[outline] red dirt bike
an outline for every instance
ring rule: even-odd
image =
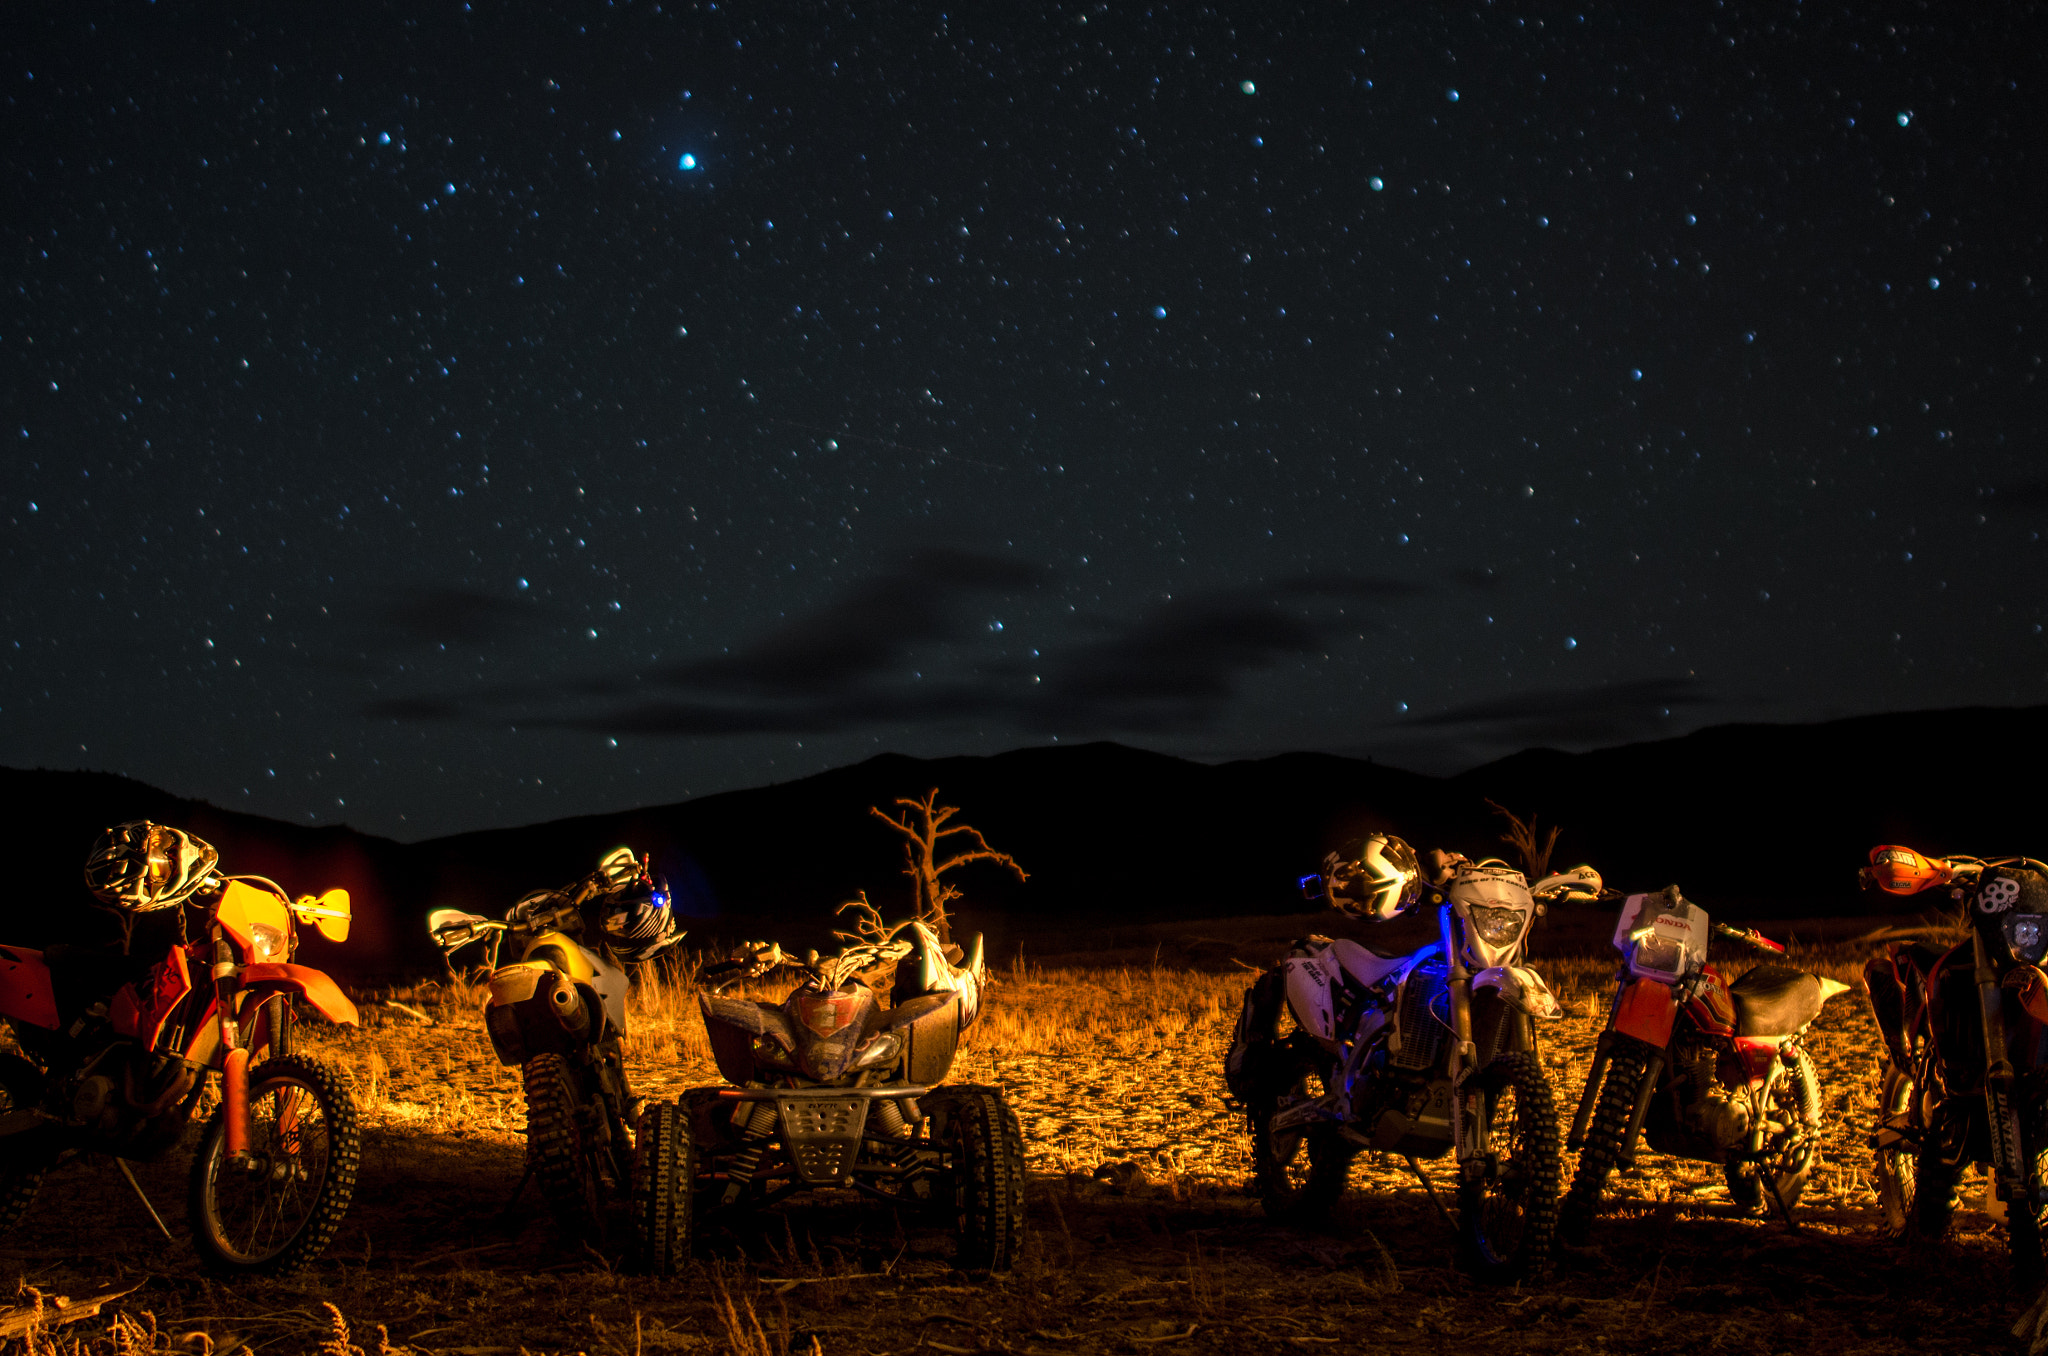
[[[2048,976],[2040,967],[2048,951],[2048,864],[2028,858],[1928,858],[1906,847],[1874,848],[1865,878],[1889,894],[1910,895],[1946,887],[1951,899],[1968,910],[1972,940],[1943,952],[1917,942],[1894,942],[1865,967],[1871,1001],[1888,1053],[1873,1144],[1880,1198],[1890,1232],[1940,1237],[1949,1229],[1961,1171],[1974,1163],[1991,1169],[1993,1214],[2003,1214],[2015,1275],[2024,1282],[2038,1277],[2042,1260],[2043,1207],[2048,1204]]]
[[[1802,1194],[1817,1156],[1822,1092],[1802,1036],[1830,998],[1849,989],[1842,982],[1766,961],[1729,983],[1707,957],[1710,933],[1780,956],[1784,949],[1758,933],[1715,923],[1671,886],[1661,893],[1627,896],[1613,941],[1626,960],[1567,1142],[1581,1157],[1560,1210],[1560,1235],[1569,1243],[1584,1244],[1610,1171],[1633,1164],[1640,1136],[1657,1152],[1722,1165],[1733,1201],[1745,1213],[1762,1209],[1767,1195],[1785,1217]]]
[[[667,1275],[688,1258],[697,1221],[759,1209],[808,1188],[837,1187],[944,1219],[957,1235],[957,1266],[976,1274],[1010,1270],[1023,1235],[1024,1148],[1018,1119],[996,1087],[940,1084],[951,1067],[962,1032],[975,1020],[986,979],[979,938],[964,959],[921,923],[907,922],[879,941],[851,944],[833,957],[797,959],[768,944],[755,944],[744,959],[703,971],[733,981],[787,965],[802,975],[796,988],[781,1004],[701,995],[702,1015],[717,1066],[730,1085],[687,1090],[677,1102],[648,1106],[639,1124],[635,1204],[643,1269]],[[893,976],[892,1006],[883,1010],[868,979]]]
[[[293,1048],[300,1004],[334,1023],[356,1024],[356,1008],[325,973],[293,962],[296,921],[312,923],[329,940],[345,940],[350,922],[346,891],[294,899],[264,877],[220,877],[213,848],[177,830],[140,822],[107,831],[88,866],[88,883],[126,914],[176,908],[179,938],[146,973],[116,987],[106,981],[141,968],[129,959],[74,947],[0,947],[0,1012],[26,1056],[0,1055],[0,1228],[10,1228],[28,1209],[51,1166],[78,1152],[108,1153],[135,1186],[127,1161],[154,1161],[180,1140],[211,1077],[218,1075],[221,1101],[201,1130],[192,1170],[188,1208],[193,1246],[210,1270],[288,1275],[323,1252],[351,1202],[359,1161],[358,1115],[343,1072]],[[201,915],[200,939],[186,940],[190,912]]]

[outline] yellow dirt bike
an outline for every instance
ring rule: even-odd
[[[635,1154],[631,1131],[639,1110],[627,1084],[623,1060],[629,978],[623,966],[651,959],[681,939],[670,914],[668,891],[648,862],[622,847],[607,855],[592,874],[567,887],[533,892],[519,900],[501,922],[450,908],[434,910],[427,928],[446,955],[487,938],[491,944],[483,1022],[501,1063],[521,1069],[527,1110],[527,1174],[538,1182],[551,1214],[570,1240],[601,1241],[607,1199],[630,1189]],[[508,937],[517,949],[518,961],[500,966],[500,951]]]

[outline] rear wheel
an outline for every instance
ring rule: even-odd
[[[1604,1079],[1570,1187],[1560,1206],[1559,1234],[1566,1242],[1576,1246],[1586,1242],[1598,1211],[1606,1180],[1616,1165],[1646,1070],[1644,1056],[1638,1047],[1615,1048],[1607,1066]]]
[[[649,1275],[670,1276],[688,1262],[693,1242],[695,1154],[689,1115],[673,1102],[646,1107],[639,1122],[633,1201],[640,1270]]]
[[[48,1153],[29,1148],[0,1146],[0,1231],[13,1229],[30,1207],[53,1160]],[[44,1076],[35,1065],[18,1056],[0,1054],[0,1114],[35,1105],[40,1099]]]
[[[1328,1086],[1322,1073],[1297,1067],[1260,1071],[1250,1100],[1249,1125],[1252,1141],[1254,1184],[1266,1213],[1275,1220],[1313,1224],[1326,1216],[1345,1189],[1350,1165],[1358,1152],[1331,1123],[1320,1120],[1276,1129],[1273,1121],[1285,1110],[1323,1095]],[[1260,1052],[1268,1061],[1300,1061],[1300,1056],[1283,1041]]]
[[[1753,1213],[1769,1208],[1772,1196],[1788,1215],[1800,1199],[1818,1159],[1821,1095],[1817,1075],[1809,1055],[1801,1048],[1791,1069],[1781,1074],[1772,1085],[1767,1115],[1782,1128],[1761,1145],[1762,1161],[1729,1161],[1723,1172],[1733,1201],[1740,1210]]]
[[[950,1159],[952,1211],[959,1269],[973,1273],[1007,1272],[1014,1264],[1024,1231],[1023,1187],[1025,1168],[1020,1122],[998,1092],[990,1088],[941,1089],[924,1099],[935,1121],[934,1138]]]
[[[560,1054],[546,1053],[533,1056],[522,1068],[527,1109],[527,1160],[553,1218],[571,1242],[601,1243],[603,1216],[602,1149],[595,1140],[593,1120],[603,1112],[593,1103],[586,1103],[577,1070]]]
[[[1556,1104],[1553,1089],[1533,1055],[1524,1051],[1501,1052],[1471,1082],[1477,1114],[1483,1116],[1484,1169],[1462,1179],[1459,1196],[1460,1249],[1464,1268],[1481,1280],[1498,1282],[1541,1277],[1548,1268],[1556,1228],[1561,1165]]]
[[[1874,1170],[1887,1233],[1896,1238],[1911,1229],[1914,1207],[1918,1147],[1925,1137],[1916,1082],[1910,1073],[1889,1064],[1882,1079],[1878,1112],[1878,1128],[1874,1139],[1875,1159]]]
[[[194,1160],[188,1209],[195,1247],[206,1267],[217,1272],[288,1275],[311,1263],[329,1244],[351,1202],[360,1159],[360,1136],[356,1108],[343,1074],[331,1065],[301,1054],[273,1058],[248,1073],[248,1155],[239,1163],[227,1157],[225,1108],[217,1108],[204,1125]]]

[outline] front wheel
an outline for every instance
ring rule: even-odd
[[[1888,1063],[1881,1085],[1876,1136],[1874,1169],[1887,1235],[1900,1237],[1912,1228],[1917,1172],[1918,1149],[1925,1136],[1917,1084],[1911,1073]]]
[[[641,1115],[636,1140],[637,1150],[634,1177],[634,1210],[640,1271],[650,1275],[670,1276],[689,1261],[693,1238],[695,1194],[695,1149],[688,1112],[672,1102],[649,1106]]]
[[[1616,1048],[1608,1061],[1603,1082],[1571,1184],[1560,1207],[1559,1235],[1568,1243],[1580,1247],[1587,1241],[1603,1195],[1605,1184],[1619,1157],[1647,1067],[1641,1048],[1628,1045]]]
[[[49,1153],[37,1149],[0,1145],[0,1231],[11,1230],[29,1209],[53,1160]],[[0,1114],[33,1106],[39,1101],[44,1080],[41,1071],[26,1059],[12,1055],[0,1055]]]
[[[1460,1164],[1459,1221],[1461,1262],[1474,1277],[1491,1283],[1539,1277],[1547,1270],[1557,1221],[1561,1160],[1555,1093],[1532,1053],[1512,1051],[1500,1053],[1471,1082],[1475,1114],[1482,1116],[1482,1159]]]
[[[1762,1211],[1773,1197],[1788,1217],[1803,1193],[1818,1157],[1821,1094],[1816,1071],[1809,1055],[1802,1049],[1796,1051],[1794,1066],[1774,1080],[1769,1095],[1768,1117],[1779,1127],[1760,1145],[1758,1161],[1729,1161],[1723,1171],[1735,1207],[1747,1213]]]
[[[188,1209],[195,1247],[207,1268],[217,1272],[281,1276],[296,1272],[318,1257],[330,1242],[351,1202],[359,1165],[360,1137],[356,1108],[342,1072],[304,1054],[273,1057],[248,1073],[248,1154],[238,1162],[227,1157],[225,1107],[215,1109],[203,1128],[194,1161]]]
[[[1024,1150],[1019,1118],[994,1089],[941,1089],[924,1099],[935,1120],[934,1138],[950,1159],[951,1201],[959,1269],[976,1274],[1008,1272],[1014,1265],[1024,1232]]]
[[[522,1068],[527,1112],[527,1160],[553,1218],[570,1242],[602,1242],[603,1208],[603,1149],[596,1139],[594,1122],[604,1113],[593,1099],[587,1099],[577,1069],[561,1054],[545,1053],[531,1057]]]

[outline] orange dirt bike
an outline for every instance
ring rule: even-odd
[[[294,1032],[302,1007],[336,1024],[356,1024],[356,1008],[326,974],[293,962],[296,923],[310,923],[331,941],[345,940],[351,918],[346,891],[294,899],[267,878],[219,876],[214,848],[178,830],[139,821],[106,831],[87,865],[87,883],[132,925],[134,915],[175,909],[179,939],[147,970],[129,958],[76,947],[0,947],[0,1009],[25,1057],[0,1055],[0,1228],[11,1228],[31,1204],[49,1167],[78,1152],[108,1153],[140,1194],[127,1161],[154,1161],[179,1141],[212,1078],[218,1075],[220,1102],[202,1128],[191,1174],[189,1213],[194,1248],[216,1272],[288,1274],[311,1262],[327,1247],[352,1199],[361,1151],[356,1107],[342,1071],[295,1048]],[[200,936],[186,940],[195,916]]]
[[[1639,1138],[1661,1153],[1721,1165],[1736,1207],[1753,1212],[1771,1201],[1786,1218],[1804,1190],[1818,1152],[1821,1090],[1803,1035],[1829,999],[1849,989],[1841,982],[1766,960],[1730,983],[1707,959],[1710,933],[1780,956],[1784,948],[1755,932],[1711,923],[1708,914],[1670,886],[1664,892],[1626,896],[1613,943],[1625,958],[1606,1028],[1597,1039],[1591,1071],[1566,1143],[1581,1154],[1560,1213],[1560,1235],[1569,1243],[1584,1243],[1611,1170],[1634,1163]]]
[[[429,932],[447,955],[485,938],[490,941],[484,1024],[500,1063],[521,1069],[527,1109],[527,1172],[538,1181],[550,1213],[571,1240],[601,1240],[606,1199],[630,1185],[634,1151],[631,1133],[638,1111],[627,1084],[623,1054],[630,980],[624,965],[651,959],[683,938],[673,925],[666,886],[647,863],[622,846],[608,854],[592,874],[569,886],[532,892],[515,903],[502,922],[452,909],[436,909],[428,917]],[[520,959],[499,966],[501,945],[510,937]]]
[[[936,1214],[953,1227],[960,1269],[983,1274],[1010,1270],[1023,1237],[1024,1148],[1018,1119],[996,1087],[939,1084],[951,1067],[962,1032],[977,1019],[985,974],[979,937],[964,960],[921,923],[909,921],[879,941],[850,945],[833,957],[796,960],[770,944],[754,944],[745,958],[703,972],[730,982],[791,965],[802,979],[781,1004],[700,995],[700,1006],[714,1057],[729,1085],[687,1090],[677,1103],[650,1106],[641,1119],[635,1205],[643,1268],[666,1275],[687,1260],[698,1221],[762,1208],[808,1188],[843,1187],[880,1201]],[[892,1007],[881,1008],[870,980],[891,980]]]
[[[1990,1169],[1990,1211],[2003,1215],[2016,1276],[2025,1282],[2040,1272],[2044,1206],[2048,1204],[2048,978],[2040,967],[2048,948],[2048,864],[2028,858],[1929,858],[1902,846],[1874,848],[1865,877],[1885,892],[1904,896],[1942,888],[1968,911],[1972,940],[1943,952],[1917,942],[1895,942],[1865,966],[1870,998],[1888,1053],[1873,1144],[1880,1197],[1889,1230],[1939,1237],[1949,1229],[1960,1175],[1971,1164]]]

